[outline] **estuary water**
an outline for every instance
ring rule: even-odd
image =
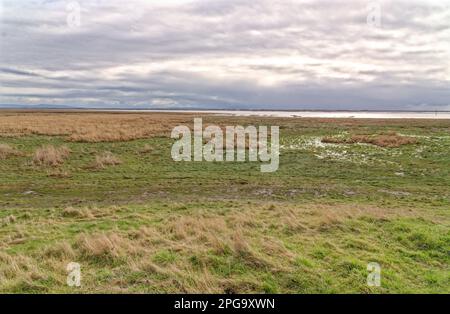
[[[248,110],[119,110],[122,112],[160,112],[199,113],[205,113],[229,116],[250,116],[273,117],[324,118],[351,118],[374,119],[450,119],[450,112],[446,111],[434,111],[426,112],[422,111],[418,112],[408,111],[403,112],[399,111],[392,112],[364,111],[284,111]]]

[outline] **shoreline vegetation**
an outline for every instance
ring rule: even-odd
[[[450,243],[450,119],[383,119],[222,116],[207,113],[149,112],[73,112],[0,110],[0,168],[2,172],[0,187],[0,291],[7,293],[178,293],[450,293],[450,276],[448,272]],[[171,129],[180,124],[192,127],[195,117],[203,117],[203,125],[280,125],[280,166],[275,173],[260,173],[260,162],[174,162],[171,157]],[[70,287],[66,285],[67,265],[73,261],[81,266],[81,287]],[[368,287],[367,282],[367,265],[373,261],[381,265],[381,287]]]

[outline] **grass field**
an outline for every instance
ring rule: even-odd
[[[261,173],[258,162],[174,162],[171,157],[170,129],[179,124],[192,125],[194,114],[143,114],[12,112],[0,112],[0,291],[10,293],[184,292],[253,293],[450,293],[450,120],[375,120],[232,117],[203,116],[204,124],[235,125],[280,125],[280,167],[276,173]],[[71,262],[80,263],[82,273],[82,287],[68,287],[66,265]],[[381,287],[369,287],[366,281],[370,261],[381,265]]]

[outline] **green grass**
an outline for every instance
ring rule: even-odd
[[[18,293],[62,292],[66,293],[91,292],[180,292],[343,293],[449,293],[450,210],[450,121],[422,127],[413,123],[346,124],[321,122],[302,124],[301,120],[270,121],[281,126],[281,153],[279,170],[274,173],[260,173],[259,163],[245,162],[172,162],[170,151],[173,140],[163,137],[111,143],[67,143],[63,137],[27,136],[16,138],[5,137],[0,140],[26,154],[0,160],[0,291]],[[321,137],[362,132],[372,134],[390,131],[417,137],[419,143],[395,148],[384,148],[363,144],[321,144]],[[31,163],[33,150],[45,144],[66,145],[71,149],[70,157],[58,168],[36,166]],[[80,263],[82,270],[82,288],[66,286],[66,264],[72,261]],[[122,160],[122,164],[97,170],[90,167],[96,154],[109,151]],[[367,287],[366,280],[370,261],[381,264],[381,287]],[[101,248],[99,252],[84,244],[82,236]],[[68,206],[80,211],[80,215],[63,214]],[[151,147],[151,152],[141,152],[145,144]],[[108,239],[99,244],[95,239],[102,236]]]

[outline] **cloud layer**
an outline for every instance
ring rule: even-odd
[[[44,0],[15,1],[3,0],[0,9],[0,104],[51,104],[102,107],[165,107],[300,109],[391,109],[450,110],[450,1],[299,1],[287,0],[271,1],[227,0],[189,1],[185,0],[157,1],[134,0],[127,2],[115,0],[80,1]]]

